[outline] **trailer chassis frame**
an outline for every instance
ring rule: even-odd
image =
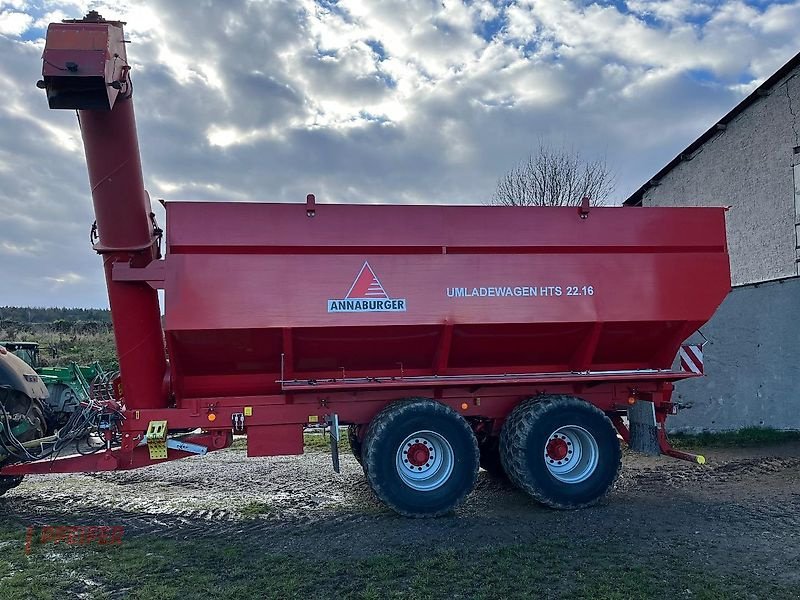
[[[671,401],[674,381],[698,376],[686,371],[647,370],[637,371],[526,374],[439,377],[377,378],[329,380],[316,382],[292,380],[280,382],[286,393],[245,396],[182,398],[169,408],[123,410],[125,418],[121,424],[121,446],[89,455],[77,455],[9,465],[0,470],[1,475],[13,475],[128,470],[192,456],[192,452],[173,449],[163,458],[152,458],[145,444],[148,426],[154,422],[165,422],[170,432],[202,431],[178,438],[182,442],[203,446],[210,452],[231,446],[234,432],[247,435],[247,456],[297,455],[303,452],[303,431],[306,427],[323,425],[335,418],[342,424],[367,424],[388,403],[403,398],[430,398],[447,405],[476,425],[491,420],[493,432],[499,431],[505,418],[518,403],[528,397],[555,394],[573,395],[593,404],[610,416],[622,439],[629,443],[631,433],[622,419],[632,404],[641,401],[652,402],[659,427],[659,446],[661,454],[700,463],[697,456],[675,450],[669,443],[664,425],[667,416],[677,409]]]

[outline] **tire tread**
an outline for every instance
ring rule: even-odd
[[[612,481],[603,494],[587,502],[580,503],[557,501],[550,497],[525,467],[525,453],[517,450],[524,447],[529,433],[536,422],[550,411],[572,408],[593,411],[607,422],[608,427],[614,430],[613,424],[606,414],[593,405],[576,397],[565,395],[553,395],[529,398],[516,406],[505,422],[501,432],[500,450],[501,462],[512,483],[530,495],[537,501],[552,508],[563,510],[589,507],[598,503],[607,496],[619,476],[622,464],[620,451]]]
[[[464,418],[451,408],[441,403],[425,398],[410,398],[393,402],[380,411],[371,421],[363,440],[362,453],[363,465],[367,480],[371,488],[377,497],[394,511],[403,516],[414,518],[429,518],[442,516],[451,512],[462,502],[474,487],[477,481],[478,469],[474,470],[471,483],[465,490],[446,507],[436,511],[422,513],[405,510],[393,502],[379,478],[370,475],[375,472],[376,462],[379,458],[374,451],[374,445],[396,422],[401,421],[421,405],[428,407],[444,416],[455,417],[454,422],[458,423],[473,440],[474,460],[476,467],[479,463],[479,453],[477,441],[469,424]]]

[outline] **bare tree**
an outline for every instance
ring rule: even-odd
[[[519,163],[498,180],[497,187],[491,199],[491,204],[513,206],[562,206],[579,205],[583,197],[589,197],[593,205],[604,205],[615,188],[615,175],[604,158],[590,161],[584,160],[579,150],[563,147],[554,147],[540,142],[537,152]]]

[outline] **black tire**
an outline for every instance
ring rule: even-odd
[[[347,431],[350,448],[353,455],[359,464],[363,466],[362,451],[362,441],[359,436],[361,425],[350,424],[348,427]]]
[[[23,476],[21,475],[12,476],[8,475],[0,475],[0,496],[1,496],[11,489],[16,487],[23,482]]]
[[[31,441],[44,436],[46,431],[45,419],[42,405],[39,400],[34,400],[23,394],[14,390],[0,389],[0,401],[6,414],[25,419],[32,427],[18,437],[19,442]],[[21,484],[23,480],[23,475],[0,475],[0,496]],[[6,456],[4,460],[0,460],[0,467],[19,461],[15,456]],[[5,435],[0,432],[0,436]]]
[[[479,445],[480,461],[480,467],[484,469],[491,477],[499,479],[508,479],[503,467],[500,455],[499,440],[498,436],[486,437]]]
[[[415,398],[391,403],[371,421],[363,441],[363,461],[368,483],[378,498],[395,511],[404,516],[420,518],[440,516],[452,512],[466,497],[475,486],[479,468],[479,455],[477,441],[471,427],[463,417],[446,405],[428,399]],[[430,453],[429,477],[433,480],[442,479],[437,484],[424,482],[415,484],[437,486],[426,490],[416,489],[406,482],[411,477],[401,464],[410,462],[403,455],[411,456],[402,448],[427,445],[428,439],[443,449],[439,454]],[[422,470],[429,465],[424,464],[418,469]],[[421,434],[414,443],[416,433]],[[406,468],[415,469],[409,463]]]
[[[65,425],[71,416],[75,409],[79,407],[79,401],[72,388],[65,384],[61,383],[53,383],[47,385],[49,396],[47,403],[47,410],[45,414],[47,422],[47,430],[52,431]]]
[[[569,396],[547,396],[525,400],[513,410],[503,427],[500,440],[500,451],[502,464],[511,481],[542,504],[557,509],[576,509],[593,505],[607,495],[617,478],[621,467],[621,450],[614,426],[606,415],[596,407],[582,400]],[[545,457],[546,449],[555,432],[563,427],[569,427],[576,431],[588,434],[594,441],[596,448],[583,452],[582,457],[587,457],[594,451],[597,460],[594,469],[585,466],[585,479],[567,483],[555,476],[546,461],[553,464],[554,459]],[[579,462],[569,466],[579,469]],[[569,458],[563,462],[566,469]],[[568,473],[559,476],[569,477]],[[566,441],[562,447],[567,448]]]

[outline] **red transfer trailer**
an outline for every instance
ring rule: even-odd
[[[336,442],[340,425],[348,425],[351,445],[375,494],[399,514],[438,516],[455,508],[473,487],[480,467],[505,475],[541,503],[560,509],[593,504],[610,490],[620,470],[620,438],[636,448],[702,461],[671,449],[665,434],[665,420],[676,408],[670,399],[675,381],[702,374],[702,348],[680,345],[710,318],[731,287],[723,208],[561,208],[407,205],[320,205],[311,197],[299,204],[168,202],[165,256],[161,256],[162,232],[153,218],[141,174],[122,24],[91,14],[84,20],[49,25],[42,80],[51,108],[78,109],[97,220],[95,250],[103,256],[121,372],[115,395],[92,401],[94,435],[102,435],[107,444],[95,453],[7,465],[3,475],[131,469],[226,448],[235,434],[247,435],[247,456],[302,454],[304,428],[328,425]],[[156,290],[165,291],[163,331]]]

